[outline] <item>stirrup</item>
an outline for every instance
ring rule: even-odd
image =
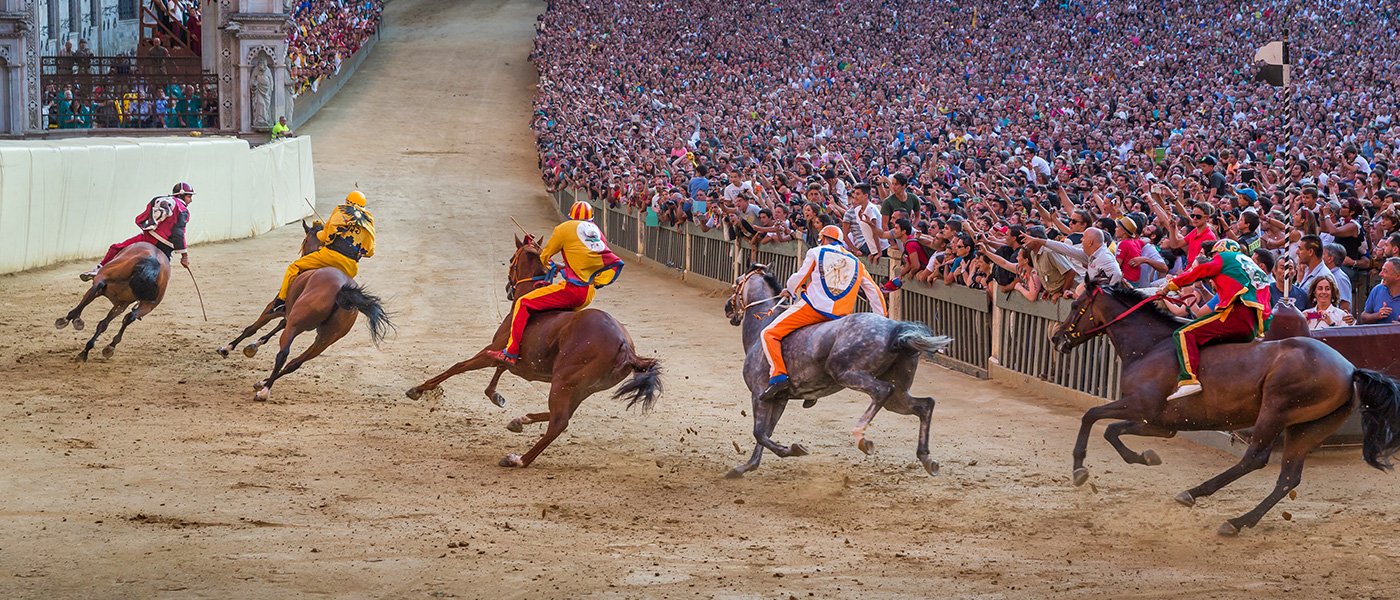
[[[781,398],[786,398],[792,386],[791,380],[784,376],[781,380],[770,384],[762,393],[759,398],[760,401],[767,402],[775,401]]]

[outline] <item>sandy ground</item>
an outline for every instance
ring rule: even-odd
[[[913,461],[914,418],[882,414],[871,431],[880,451],[868,458],[851,446],[847,430],[866,402],[849,392],[788,413],[777,438],[809,444],[812,456],[769,460],[743,481],[720,478],[751,445],[737,331],[722,318],[720,300],[649,269],[634,269],[595,303],[626,323],[642,352],[665,359],[669,386],[656,411],[644,416],[600,395],[585,403],[569,431],[529,470],[506,470],[494,464],[504,453],[525,451],[542,429],[508,434],[507,419],[543,406],[544,386],[506,379],[507,410],[496,409],[480,395],[488,374],[477,372],[449,381],[442,411],[405,399],[401,392],[482,345],[503,313],[503,261],[513,247],[507,213],[539,232],[554,222],[538,183],[527,126],[534,73],[526,61],[538,2],[397,0],[389,5],[385,38],[359,74],[312,124],[322,212],[358,181],[379,219],[380,253],[363,264],[361,282],[385,298],[398,324],[398,334],[377,350],[361,325],[324,356],[277,385],[273,404],[252,403],[250,385],[270,367],[271,354],[221,359],[213,353],[267,301],[301,236],[296,225],[250,240],[197,247],[193,254],[211,317],[203,323],[189,282],[177,272],[165,305],[133,328],[113,359],[73,364],[84,335],[50,325],[81,295],[77,263],[0,278],[0,440],[0,598],[584,597],[851,598],[1241,597],[1396,598],[1400,519],[1393,478],[1372,472],[1350,452],[1316,457],[1299,492],[1239,539],[1218,539],[1216,525],[1250,508],[1272,485],[1276,469],[1256,474],[1186,510],[1171,495],[1224,469],[1234,457],[1180,440],[1131,440],[1136,448],[1157,447],[1167,464],[1154,468],[1125,466],[1097,436],[1089,451],[1094,486],[1072,488],[1067,478],[1077,411],[926,364],[914,391],[936,396],[933,455],[943,463],[943,476],[927,478]]]

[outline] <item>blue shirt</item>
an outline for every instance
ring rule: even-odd
[[[688,198],[694,199],[697,191],[702,190],[707,192],[710,188],[710,182],[707,177],[697,176],[688,181],[687,189]]]
[[[1384,283],[1375,286],[1368,295],[1363,311],[1367,313],[1378,313],[1382,307],[1389,306],[1392,313],[1386,318],[1376,321],[1376,323],[1391,323],[1400,321],[1400,296],[1392,296]]]

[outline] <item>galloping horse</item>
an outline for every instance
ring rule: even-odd
[[[661,366],[659,360],[640,357],[635,353],[633,341],[623,326],[608,313],[593,308],[577,311],[556,311],[539,313],[531,317],[521,342],[522,356],[508,371],[524,380],[550,382],[547,412],[526,414],[511,420],[506,428],[519,434],[525,424],[549,421],[545,434],[524,456],[509,454],[498,463],[505,467],[528,467],[567,427],[570,419],[580,404],[592,394],[612,388],[629,374],[635,375],[614,393],[613,398],[629,397],[628,408],[640,403],[644,411],[650,409],[661,390]],[[516,240],[516,250],[510,262],[507,287],[508,297],[512,300],[550,282],[540,257],[540,248],[531,236]],[[460,373],[495,366],[496,362],[486,355],[487,350],[504,348],[509,334],[508,319],[498,329],[490,345],[466,360],[406,392],[409,398],[417,400],[426,392],[438,390],[442,382]],[[503,369],[498,368],[486,393],[499,406],[505,402],[493,391]]]
[[[934,335],[922,324],[894,320],[868,313],[858,313],[836,320],[803,328],[783,338],[783,355],[795,387],[790,396],[805,399],[804,407],[811,407],[818,399],[848,388],[868,394],[872,401],[853,431],[858,448],[869,455],[875,445],[863,435],[881,407],[899,414],[916,415],[920,420],[916,456],[930,475],[937,475],[939,464],[929,457],[928,444],[934,398],[908,395],[922,353],[931,356],[951,344],[952,338]],[[751,393],[756,445],[749,460],[728,472],[727,477],[736,478],[758,467],[764,447],[781,457],[807,455],[807,450],[799,443],[785,448],[770,439],[788,401],[761,402],[759,398],[769,382],[769,365],[761,346],[760,333],[780,312],[773,308],[782,289],[765,265],[755,265],[738,279],[724,308],[732,326],[742,326],[742,338],[746,353],[743,375]],[[770,308],[759,313],[753,309]]]
[[[139,242],[125,248],[99,271],[78,305],[65,316],[56,320],[55,327],[61,330],[71,323],[75,330],[82,330],[85,324],[80,315],[86,306],[99,296],[107,298],[113,305],[107,316],[100,321],[85,347],[76,357],[76,361],[86,361],[97,340],[114,318],[132,304],[137,304],[123,319],[119,331],[102,351],[102,356],[107,359],[112,356],[126,329],[131,323],[150,314],[162,301],[170,274],[169,258],[152,244]]]
[[[1178,364],[1171,336],[1184,323],[1154,305],[1151,299],[1128,287],[1092,287],[1071,306],[1071,314],[1057,329],[1050,341],[1063,353],[1102,333],[1108,333],[1122,362],[1120,399],[1085,412],[1073,452],[1073,482],[1079,486],[1087,481],[1089,473],[1083,465],[1091,426],[1101,418],[1122,419],[1106,428],[1104,437],[1128,464],[1158,465],[1162,462],[1154,451],[1133,452],[1119,438],[1124,434],[1172,438],[1180,430],[1236,430],[1253,425],[1252,439],[1241,461],[1219,475],[1177,495],[1176,500],[1187,507],[1250,472],[1266,466],[1275,443],[1282,433],[1283,464],[1274,490],[1252,510],[1221,525],[1219,534],[1236,535],[1242,528],[1255,526],[1263,515],[1300,483],[1305,456],[1341,426],[1358,402],[1362,411],[1364,461],[1380,470],[1390,469],[1389,457],[1400,448],[1400,388],[1394,380],[1374,371],[1357,369],[1339,353],[1318,340],[1303,337],[1253,343],[1212,345],[1203,349],[1199,377],[1205,391],[1176,401],[1164,400],[1177,384]]]
[[[240,341],[255,334],[268,322],[280,315],[284,318],[273,330],[244,349],[244,355],[254,357],[259,345],[266,343],[277,331],[283,331],[271,376],[254,384],[255,400],[264,401],[269,400],[271,387],[276,380],[294,371],[348,333],[357,319],[357,311],[367,317],[372,340],[377,345],[393,325],[384,310],[379,298],[367,293],[343,272],[333,268],[322,268],[301,273],[293,281],[289,289],[284,308],[273,312],[269,303],[257,320],[231,342],[217,350],[221,356],[226,356]],[[308,225],[303,222],[305,236],[300,250],[303,256],[320,248],[321,244],[317,236],[322,227],[319,222]],[[291,344],[298,334],[315,329],[316,340],[301,354],[287,363]]]

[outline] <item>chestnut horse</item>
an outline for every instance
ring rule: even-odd
[[[659,360],[637,356],[631,338],[623,326],[606,312],[594,309],[542,312],[532,316],[521,341],[522,356],[516,364],[506,370],[485,354],[488,350],[505,348],[509,333],[509,319],[501,324],[488,347],[405,393],[416,401],[425,393],[440,390],[439,385],[452,376],[468,371],[492,367],[497,368],[486,393],[498,406],[505,402],[493,388],[504,369],[525,380],[550,382],[547,412],[525,414],[510,421],[507,428],[519,434],[525,424],[549,421],[545,434],[524,456],[509,454],[498,463],[506,467],[527,467],[568,427],[570,419],[581,403],[592,394],[612,388],[630,374],[635,376],[613,394],[614,398],[629,397],[628,408],[639,403],[644,411],[650,409],[661,390],[661,366]],[[510,262],[506,294],[512,300],[550,282],[541,260],[540,248],[531,236],[516,240],[516,250]]]
[[[1317,339],[1301,337],[1275,341],[1214,345],[1203,348],[1199,377],[1204,387],[1201,393],[1175,401],[1165,400],[1177,383],[1178,366],[1172,335],[1184,323],[1161,310],[1140,292],[1127,287],[1092,287],[1071,305],[1071,315],[1060,324],[1050,341],[1063,353],[1102,333],[1109,335],[1122,362],[1120,399],[1085,412],[1073,452],[1073,482],[1079,486],[1087,481],[1089,473],[1083,465],[1090,428],[1098,419],[1120,419],[1107,427],[1103,435],[1128,464],[1160,465],[1161,460],[1154,451],[1133,452],[1119,438],[1123,434],[1171,438],[1180,430],[1235,430],[1253,426],[1250,444],[1241,461],[1219,475],[1177,495],[1176,500],[1187,507],[1247,474],[1266,466],[1281,435],[1283,463],[1275,489],[1252,510],[1221,525],[1219,534],[1236,535],[1244,527],[1251,527],[1300,482],[1305,456],[1338,429],[1359,403],[1362,413],[1364,461],[1378,469],[1389,470],[1389,459],[1400,447],[1400,389],[1395,381],[1378,372],[1356,368],[1340,354]]]
[[[71,323],[75,330],[82,330],[85,324],[81,317],[82,310],[99,296],[103,296],[113,304],[106,317],[101,320],[83,350],[74,358],[78,361],[86,361],[98,338],[106,330],[113,319],[134,303],[135,307],[123,318],[119,331],[102,351],[102,356],[107,359],[112,356],[126,329],[130,324],[150,314],[162,302],[170,274],[169,257],[153,245],[145,242],[139,242],[121,250],[114,258],[101,268],[77,306],[66,315],[56,320],[55,327],[61,330]]]
[[[307,361],[317,356],[349,332],[361,312],[367,317],[372,340],[377,346],[393,326],[378,297],[368,294],[346,274],[335,268],[321,268],[300,273],[292,282],[283,308],[273,311],[269,302],[256,321],[231,342],[217,350],[222,357],[244,339],[256,334],[266,324],[279,316],[283,317],[280,323],[270,332],[244,349],[244,355],[254,357],[259,345],[266,343],[276,332],[281,331],[280,345],[271,375],[255,384],[255,400],[264,401],[269,400],[271,387],[276,380],[296,370]],[[319,249],[322,245],[317,236],[321,229],[320,221],[309,225],[303,222],[305,236],[301,248],[302,257]],[[287,362],[293,340],[301,333],[316,330],[315,340],[302,354]]]

